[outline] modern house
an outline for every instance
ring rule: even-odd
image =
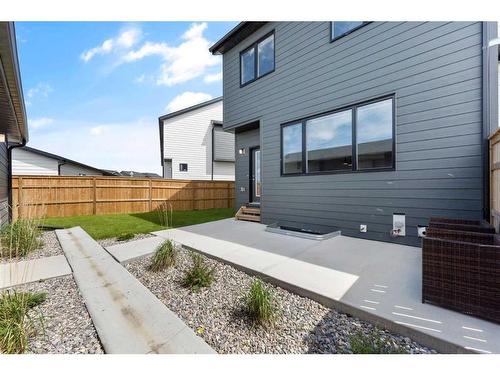
[[[0,22],[0,228],[7,224],[10,218],[11,197],[11,166],[12,160],[11,156],[13,148],[24,145],[28,140],[28,129],[20,75],[14,25],[12,22]]]
[[[495,22],[242,22],[209,49],[212,53],[223,55],[223,129],[235,134],[236,162],[236,206],[260,208],[261,222],[299,231],[325,233],[340,230],[343,235],[416,245],[419,241],[419,226],[426,226],[430,217],[438,216],[480,219],[489,217],[488,196],[488,136],[498,125],[498,63],[497,26]]]
[[[113,175],[106,171],[57,155],[27,146],[13,149],[12,154],[12,175],[34,175],[57,176],[94,176]]]
[[[223,101],[220,97],[159,117],[161,162],[164,179],[213,180],[234,180],[234,135],[223,130],[222,121]]]

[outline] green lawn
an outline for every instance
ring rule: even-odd
[[[95,216],[79,216],[56,218],[48,218],[44,219],[43,224],[47,226],[60,227],[68,228],[69,227],[80,226],[95,239],[101,239],[115,237],[130,234],[148,233],[152,231],[166,229],[161,224],[160,215],[156,212],[145,212],[147,213],[124,214],[101,215]],[[179,227],[207,222],[227,218],[233,216],[233,209],[212,209],[208,210],[186,211],[177,211],[173,212],[173,227]]]

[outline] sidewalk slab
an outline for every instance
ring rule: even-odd
[[[71,269],[64,255],[57,255],[59,256],[44,257],[44,258],[8,263],[0,265],[0,289],[12,287],[18,285],[69,275],[71,274]]]
[[[213,349],[201,339],[143,285],[122,266],[80,227],[55,231],[72,268],[75,280],[80,290],[106,353],[134,354],[163,353],[181,354],[186,353],[215,353]]]
[[[149,255],[153,253],[159,245],[165,241],[165,239],[161,237],[156,236],[139,240],[131,241],[122,244],[118,244],[106,247],[106,249],[119,263],[124,264],[129,262]]]

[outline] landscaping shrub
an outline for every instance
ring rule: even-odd
[[[267,288],[264,285],[260,280],[255,280],[252,284],[245,298],[245,305],[248,315],[255,321],[262,325],[269,325],[274,322],[276,315],[276,308],[273,297],[272,292]]]
[[[191,268],[186,271],[183,281],[183,285],[190,288],[194,291],[198,291],[200,289],[204,287],[209,287],[213,281],[214,277],[215,269],[208,266],[204,261],[203,257],[199,254],[195,253],[191,253],[192,263]]]
[[[153,256],[150,268],[153,271],[158,271],[163,270],[175,265],[175,261],[177,253],[174,245],[171,240],[167,240],[157,247]]]
[[[5,227],[0,234],[0,242],[1,246],[0,255],[3,257],[7,257],[12,258],[25,256],[42,245],[42,242],[37,238],[41,235],[41,231],[38,226],[39,222],[38,220],[30,219],[19,219]]]
[[[13,291],[5,291],[0,296],[0,352],[10,354],[23,353],[27,347],[29,337],[35,333],[40,324],[43,329],[43,320],[40,314],[35,319],[28,311],[43,302],[46,298],[46,293],[19,292]]]
[[[130,240],[134,238],[134,234],[132,233],[128,233],[120,235],[116,238],[117,240],[118,241],[126,241]]]
[[[378,330],[376,330],[371,334],[367,334],[360,332],[358,332],[350,336],[350,342],[351,350],[353,354],[402,354],[406,352],[400,348],[395,348],[389,343],[384,342],[381,338]]]

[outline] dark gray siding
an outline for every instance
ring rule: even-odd
[[[5,142],[0,142],[0,228],[1,228],[8,223],[8,168],[9,168],[8,159],[7,146]]]
[[[263,223],[280,222],[290,225],[310,224],[322,229],[337,227],[345,234],[389,241],[393,211],[406,213],[407,237],[395,241],[416,244],[416,224],[425,224],[430,216],[482,218],[483,199],[482,132],[482,27],[481,23],[374,22],[330,44],[329,22],[284,22],[268,24],[224,55],[224,128],[233,128],[258,119],[261,125],[262,172],[263,176],[262,217]],[[380,96],[395,93],[396,103],[396,171],[285,177],[280,177],[280,124]],[[239,52],[272,29],[275,29],[276,67],[274,72],[242,88],[239,84]],[[368,224],[368,234],[359,233],[359,224]],[[245,175],[237,166],[236,185],[242,184],[239,179]]]
[[[235,141],[236,146],[235,175],[235,190],[236,188],[235,196],[236,202],[235,208],[237,209],[241,206],[249,202],[249,191],[250,155],[250,148],[252,148],[260,145],[260,141],[259,128],[247,131],[236,134]],[[244,148],[246,153],[243,155],[239,155],[238,150]],[[240,191],[243,187],[244,191]]]

